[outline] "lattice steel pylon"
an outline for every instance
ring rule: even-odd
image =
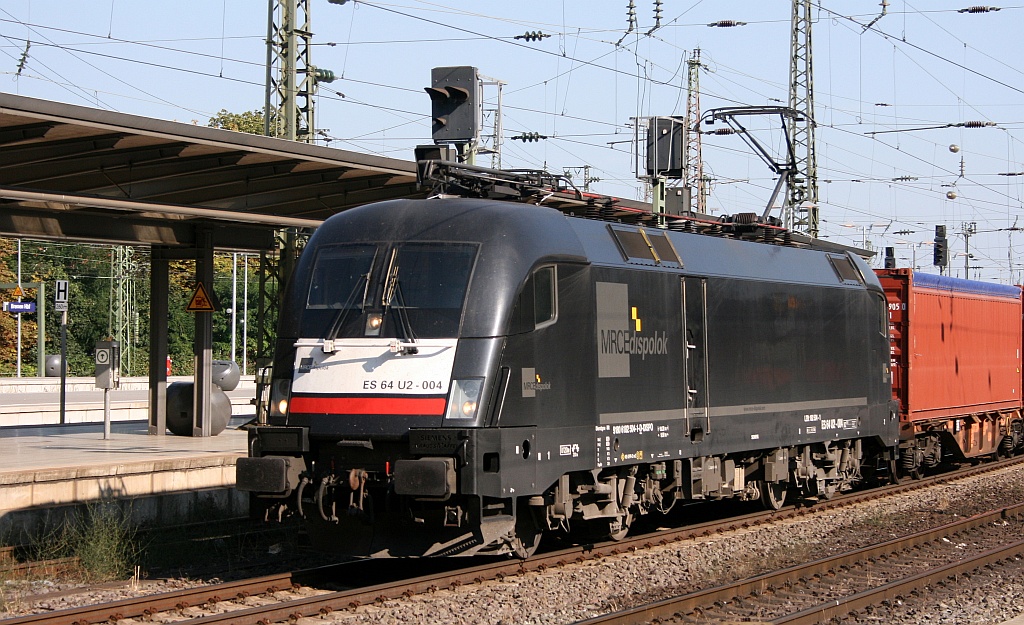
[[[120,344],[120,373],[125,376],[134,375],[134,347],[139,335],[139,314],[137,302],[136,276],[139,270],[138,263],[133,259],[135,250],[128,246],[113,246],[111,250],[111,282],[108,325],[108,334]]]
[[[690,210],[699,214],[705,214],[707,193],[706,182],[703,173],[703,165],[701,147],[701,136],[697,128],[701,117],[700,106],[699,81],[699,75],[702,65],[700,61],[700,49],[696,47],[687,62],[687,94],[685,138],[686,136],[685,153],[686,163],[683,174],[682,187],[690,189]]]
[[[256,333],[256,347],[257,417],[260,423],[266,423],[269,395],[269,373],[273,360],[277,335],[278,313],[282,308],[288,282],[301,252],[311,235],[311,231],[289,228],[275,231],[275,249],[271,251],[262,251],[260,255]]]
[[[820,220],[819,214],[813,90],[812,33],[811,0],[793,0],[792,5],[789,107],[802,114],[802,118],[792,121],[789,131],[796,164],[796,172],[791,178],[787,187],[787,197],[783,214],[785,227],[804,231],[814,237],[818,237]]]
[[[485,87],[496,87],[496,107],[492,109],[483,108],[485,100],[481,97],[482,119],[486,120],[488,116],[493,115],[493,134],[480,136],[477,151],[477,155],[491,154],[491,169],[502,169],[503,121],[502,98],[503,87],[508,83],[497,79],[484,76],[480,76],[481,94],[482,96]]]
[[[269,0],[266,71],[265,118],[265,135],[313,143],[316,137],[314,96],[318,82],[331,82],[335,79],[332,71],[314,67],[311,59],[312,37],[310,10],[310,0]]]
[[[315,67],[311,61],[312,33],[309,0],[268,0],[268,20],[264,133],[268,136],[313,143],[317,135],[314,98],[318,84],[333,82],[336,75],[330,70]],[[289,229],[276,232],[278,243],[276,250],[261,252],[260,263],[256,337],[257,349],[257,416],[261,423],[265,421],[268,377],[276,340],[277,313],[285,296],[285,286],[291,275],[294,264],[309,234]],[[334,4],[344,4],[345,0],[328,0]]]

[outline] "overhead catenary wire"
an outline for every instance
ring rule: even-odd
[[[567,47],[559,50],[558,54],[567,49],[570,55],[555,60],[561,64],[556,71],[550,71],[555,63],[537,64],[541,68],[537,86],[559,74],[561,81],[556,98],[541,106],[530,106],[526,97],[518,101],[506,102],[505,107],[512,113],[516,105],[527,104],[519,107],[522,119],[511,126],[528,130],[548,130],[552,127],[557,131],[550,134],[555,137],[547,142],[548,146],[564,145],[574,153],[574,162],[589,161],[588,155],[598,158],[596,150],[621,153],[621,149],[607,146],[601,141],[589,141],[600,138],[600,131],[606,129],[612,132],[630,133],[634,131],[625,120],[614,114],[613,106],[606,106],[603,112],[594,113],[579,106],[579,98],[574,94],[581,83],[580,76],[592,69],[604,77],[615,76],[631,94],[634,88],[640,89],[642,110],[653,110],[658,101],[664,101],[664,88],[671,89],[672,100],[677,99],[679,90],[678,80],[664,85],[666,76],[678,76],[677,60],[680,56],[674,53],[668,57],[673,59],[669,67],[664,67],[656,61],[666,59],[663,54],[659,60],[657,51],[675,50],[670,29],[702,28],[706,31],[705,21],[693,19],[691,24],[684,24],[679,14],[693,15],[693,8],[702,3],[690,3],[681,10],[668,4],[668,8],[676,9],[674,19],[667,22],[651,36],[639,39],[640,47],[636,46],[638,41],[626,40],[623,49],[616,51],[613,46],[614,38],[609,37],[613,32],[617,38],[623,30],[614,31],[610,29],[593,28],[586,24],[573,24],[574,19],[563,19],[552,28],[541,21],[495,16],[489,26],[483,29],[470,27],[466,29],[482,33],[501,30],[493,25],[504,23],[517,25],[516,32],[522,32],[523,27],[530,30],[543,27],[545,31],[560,32],[576,39],[567,41]],[[858,122],[850,112],[851,108],[856,110],[856,105],[850,106],[857,98],[848,98],[850,92],[836,88],[835,98],[827,109],[828,114],[834,116],[830,123],[822,125],[821,145],[833,155],[835,165],[823,175],[830,176],[837,181],[832,185],[862,184],[839,181],[844,176],[836,175],[837,171],[850,171],[849,179],[870,180],[881,179],[880,173],[895,166],[905,166],[910,173],[920,176],[923,172],[922,180],[932,181],[937,189],[942,180],[942,176],[948,171],[950,176],[956,177],[955,167],[943,166],[941,170],[929,171],[933,165],[950,165],[928,157],[929,151],[945,148],[940,135],[915,137],[908,136],[901,139],[903,145],[897,146],[893,142],[880,139],[857,139],[854,135],[867,130],[881,130],[885,128],[899,128],[915,124],[919,119],[921,127],[933,122],[941,124],[964,121],[962,118],[954,118],[946,114],[940,108],[930,109],[924,107],[925,103],[910,101],[905,98],[899,98],[898,117],[899,125],[892,125],[896,118],[889,113],[896,112],[893,108],[881,109],[874,106],[877,101],[888,100],[892,103],[897,101],[893,98],[878,100],[868,95],[863,119]],[[419,108],[401,94],[419,92],[418,85],[401,85],[402,81],[392,80],[387,77],[364,75],[354,66],[350,66],[344,80],[366,88],[355,89],[341,88],[347,97],[335,96],[329,89],[322,92],[323,105],[334,110],[347,110],[339,107],[357,106],[362,109],[378,108],[387,115],[374,118],[382,121],[375,131],[373,126],[362,125],[348,129],[343,125],[334,129],[331,134],[364,145],[366,137],[373,137],[377,148],[389,152],[403,149],[403,143],[409,142],[418,133],[414,131],[395,131],[402,128],[425,128],[428,120],[425,109]],[[727,102],[746,103],[752,101],[765,101],[784,93],[785,85],[780,81],[770,80],[772,75],[740,63],[740,69],[734,70],[724,63],[718,63],[715,78],[708,78],[703,85],[702,98],[706,101],[715,102],[715,97]],[[960,182],[962,206],[957,210],[968,211],[967,201],[980,201],[982,210],[995,205],[983,203],[994,197],[996,203],[1003,202],[1005,211],[1020,210],[1019,198],[1012,199],[1014,187],[994,184],[993,175],[998,172],[990,166],[974,170],[991,173],[970,175]],[[223,76],[218,76],[217,69],[200,74],[191,74],[198,77],[219,80],[233,79],[232,84],[261,87],[259,80],[245,80],[250,67],[255,68],[260,64],[244,64],[244,59],[232,59],[230,55],[215,55],[209,55],[219,63],[224,60]],[[971,97],[957,84],[953,89],[966,106],[974,106],[984,110],[987,114],[970,115],[975,119],[988,119],[996,121],[1005,129],[1008,144],[1015,145],[1019,138],[1019,126],[1002,120],[1013,118],[991,114],[991,101],[971,102]],[[412,13],[408,8],[414,5],[425,10],[444,11],[445,19],[460,27],[468,25],[469,16],[473,15],[488,18],[493,16],[482,16],[480,11],[462,11],[456,8],[444,7],[437,3],[421,2],[406,2],[407,7],[396,7],[401,11]],[[913,49],[898,42],[889,41],[888,45],[900,50],[899,54],[909,58],[908,53],[927,70],[933,70],[941,61],[932,61],[933,57],[923,57]],[[501,41],[506,33],[496,32],[488,36],[478,37],[450,30],[453,36],[446,40],[465,42],[490,40],[503,47],[511,44]],[[173,71],[204,69],[203,64],[194,62],[182,63],[174,61],[165,64],[159,56],[155,63],[178,67],[171,69],[149,65],[143,66],[160,72]],[[750,24],[745,28],[773,28],[784,23],[785,19],[771,20],[748,19],[740,14],[731,17],[741,17]],[[914,15],[914,10],[902,11],[889,11],[887,19],[879,21],[875,26],[891,32],[896,24],[891,18],[901,15]],[[993,62],[972,63],[966,58],[959,63],[983,74],[1000,78],[990,70]],[[113,50],[111,57],[124,56],[123,62],[135,63],[138,59],[153,61],[140,55]],[[361,36],[343,44],[347,49],[364,44],[368,46],[377,46],[369,37]],[[874,11],[850,16],[860,24],[866,23],[878,12]],[[83,43],[72,45],[78,55],[93,45],[100,46],[102,37],[97,37],[95,44]],[[939,56],[952,58],[941,46],[923,45]],[[1005,7],[998,17],[1002,22],[1015,10],[1019,11],[1019,7]],[[371,12],[365,10],[361,15],[357,15],[354,20],[358,26],[364,25]],[[983,149],[973,160],[986,158],[985,164],[990,165],[991,151]],[[891,187],[901,194],[911,184],[905,183],[894,183]],[[953,10],[916,12],[927,13],[938,19],[940,13],[953,14]],[[826,85],[819,83],[816,90],[818,95],[824,97],[828,91]],[[533,58],[539,53],[555,59],[554,55],[535,50],[523,53]],[[912,31],[907,39],[920,46],[925,40],[919,40]],[[441,32],[424,28],[422,40],[430,40],[432,32]],[[622,63],[625,57],[618,57],[621,53],[633,57],[628,68]],[[524,158],[536,159],[537,163],[544,164],[547,159],[538,159],[536,155],[524,154]],[[92,59],[101,58],[105,70],[114,60],[93,56]],[[381,40],[401,41],[406,38],[399,36],[393,37],[381,36]],[[868,32],[865,40],[887,41]],[[821,21],[833,28],[844,21],[840,18],[833,22]],[[542,127],[535,116],[547,116],[544,122],[549,128]],[[611,75],[599,66],[610,67],[620,72]],[[591,66],[573,59],[597,60]],[[186,51],[189,56],[181,58],[199,59],[205,58]],[[369,3],[358,2],[352,5],[368,9]],[[69,86],[72,81],[62,81],[50,74],[49,78],[55,82],[66,82]],[[552,163],[560,159],[560,153],[552,153]],[[936,71],[933,80],[941,85],[941,78]],[[123,45],[141,45],[131,41],[129,36]],[[177,55],[177,52],[168,51],[164,58],[173,58],[166,55]],[[109,47],[103,50],[97,46],[93,51],[112,51]],[[124,30],[120,29],[115,35],[123,38]],[[177,48],[182,46],[171,43],[164,47]],[[345,28],[351,28],[352,21],[346,20]],[[615,55],[617,64],[612,63],[609,55]],[[109,100],[103,90],[99,90],[100,96]],[[915,192],[925,193],[924,197],[932,191],[921,191],[919,187]],[[883,213],[890,209],[878,204]],[[1003,170],[1010,171],[1016,168],[1008,165]],[[588,79],[593,80],[594,74],[587,73]],[[715,56],[712,51],[707,53],[708,58]],[[437,37],[437,41],[445,41],[445,37]],[[829,201],[834,201],[838,196],[832,195]],[[37,75],[42,66],[35,66]],[[156,96],[166,95],[156,90]],[[969,196],[984,196],[980,200]],[[80,86],[89,84],[79,80]],[[883,184],[880,180],[869,184]],[[33,41],[33,52],[38,42]],[[865,141],[873,142],[870,148]],[[735,152],[729,152],[738,156],[743,156]],[[355,32],[365,32],[357,28]],[[172,102],[164,106],[176,105]],[[1004,206],[1008,203],[1012,205],[1008,208]],[[843,209],[836,204],[838,211]],[[923,80],[928,79],[921,73]],[[851,131],[845,135],[842,131]],[[651,24],[644,24],[645,29]],[[1024,170],[1024,165],[1017,167]],[[998,195],[1001,190],[1005,195]],[[910,106],[918,107],[911,110]],[[536,42],[530,45],[536,47]]]

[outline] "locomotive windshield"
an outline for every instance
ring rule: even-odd
[[[374,336],[407,340],[418,338],[457,338],[467,288],[477,250],[477,245],[456,243],[408,243],[390,249],[385,245],[353,245],[325,247],[318,252],[311,275],[309,292],[300,330],[303,336],[333,339],[366,336],[366,314],[383,314],[383,327]]]
[[[342,309],[363,308],[368,284],[367,278],[370,272],[377,249],[376,246],[363,245],[359,246],[343,246],[323,248],[319,251],[313,271],[307,302],[307,309]]]

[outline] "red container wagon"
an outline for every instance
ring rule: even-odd
[[[901,440],[901,466],[905,474],[915,475],[944,461],[959,461],[997,453],[1010,454],[1021,444],[1022,295],[1020,287],[985,283],[917,272],[910,269],[876,270],[888,301],[891,341],[891,368],[894,400],[899,404]]]

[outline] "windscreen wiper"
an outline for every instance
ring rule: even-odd
[[[397,314],[399,321],[399,326],[404,342],[399,345],[402,349],[401,353],[406,354],[414,354],[418,353],[418,348],[412,345],[417,341],[408,315],[408,311],[400,283],[396,279],[396,291],[398,299]]]
[[[385,312],[393,309],[398,319],[397,326],[401,339],[391,346],[393,351],[402,355],[418,353],[418,349],[414,344],[416,339],[408,315],[399,279],[398,248],[393,249],[386,276],[385,286],[381,302]],[[391,306],[397,294],[398,306]]]
[[[352,309],[352,305],[360,287],[363,286],[363,297],[359,308],[361,312],[365,309],[365,304],[370,282],[370,271],[365,274],[361,274],[359,279],[353,287],[342,307],[336,314],[333,319],[330,327],[323,337],[325,341],[333,341],[341,330]]]

